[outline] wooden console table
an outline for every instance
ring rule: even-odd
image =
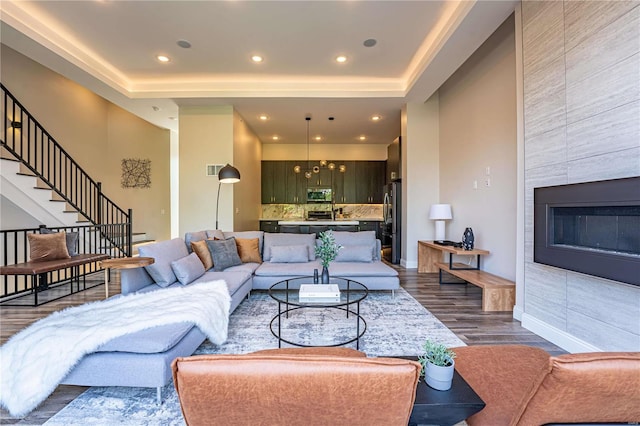
[[[480,256],[491,254],[486,250],[477,249],[469,250],[465,250],[451,246],[445,246],[436,244],[431,241],[418,241],[418,272],[439,272],[439,268],[437,264],[442,262],[443,253],[449,253],[449,268],[455,270],[465,269],[480,270]],[[460,264],[452,264],[452,255],[476,255],[476,267],[470,267]]]
[[[469,250],[436,244],[430,241],[418,241],[418,273],[433,272],[439,272],[439,284],[449,284],[468,283],[482,288],[482,311],[512,311],[515,303],[515,283],[487,272],[480,270],[480,256],[490,254],[490,251],[478,249]],[[452,259],[453,255],[476,255],[476,263],[474,267],[459,263],[454,263]],[[459,282],[444,282],[442,278],[442,270],[465,281]],[[448,263],[442,262],[443,253],[448,253]]]
[[[101,265],[105,273],[105,298],[109,298],[109,269],[129,269],[138,268],[150,265],[154,263],[155,259],[151,257],[127,257],[125,258],[113,258],[102,261]]]

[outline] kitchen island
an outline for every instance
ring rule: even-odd
[[[346,231],[350,232],[371,230],[376,232],[376,236],[379,240],[381,236],[380,226],[381,220],[359,219],[312,220],[296,219],[260,219],[260,230],[267,232],[298,233],[318,233],[330,229],[336,231]]]

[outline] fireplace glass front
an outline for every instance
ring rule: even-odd
[[[550,213],[552,217],[551,240],[551,245],[571,247],[578,249],[612,252],[622,255],[640,255],[640,206],[600,206],[596,207],[550,207]]]

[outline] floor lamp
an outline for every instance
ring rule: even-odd
[[[228,183],[232,184],[236,183],[240,181],[240,172],[234,167],[229,164],[227,164],[219,171],[218,176],[219,184],[218,189],[216,205],[216,212],[215,229],[219,229],[218,226],[218,221],[219,201],[221,185],[223,183]]]

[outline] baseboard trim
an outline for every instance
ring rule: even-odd
[[[551,342],[565,350],[571,353],[592,352],[602,352],[602,350],[568,333],[550,325],[526,313],[522,313],[522,326],[528,330]]]
[[[417,269],[418,265],[417,259],[416,261],[408,261],[404,259],[401,259],[400,264],[402,266],[407,269]]]
[[[515,305],[514,304],[513,314],[513,318],[517,320],[522,322],[522,317],[524,313],[524,312],[521,306]]]

